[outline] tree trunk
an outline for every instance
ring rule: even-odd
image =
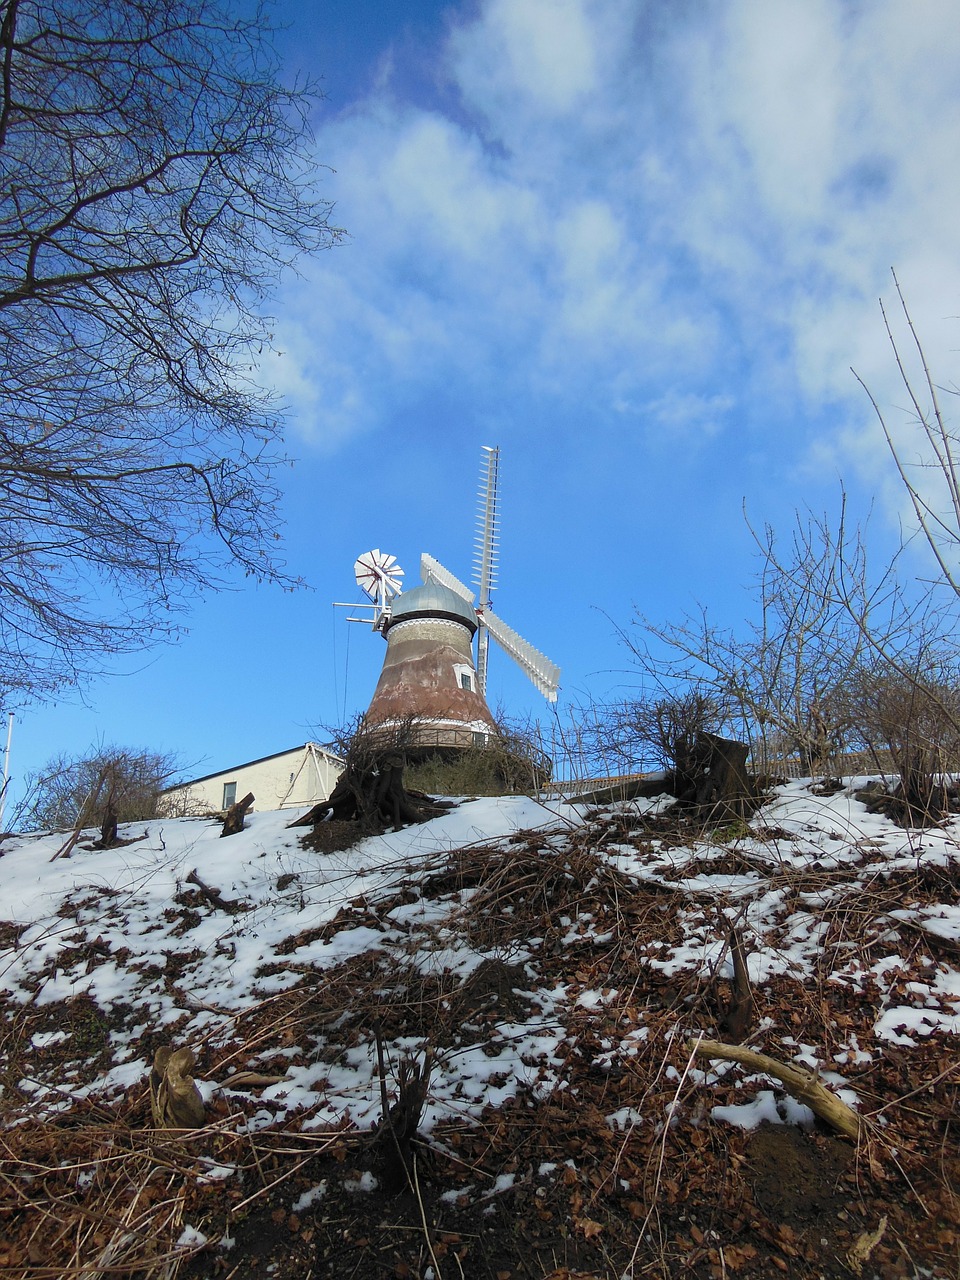
[[[679,763],[673,777],[673,792],[682,803],[698,810],[712,819],[747,818],[756,809],[756,789],[745,768],[750,747],[740,742],[723,739],[712,733],[703,732],[698,735],[688,756]]]
[[[236,834],[243,830],[246,812],[254,804],[255,798],[254,793],[249,793],[229,808],[226,813],[220,837]]]
[[[438,815],[450,807],[448,803],[434,801],[421,793],[408,791],[403,784],[403,756],[390,750],[372,759],[363,754],[358,761],[351,761],[348,754],[347,764],[328,800],[320,802],[290,826],[315,826],[323,820],[356,821],[369,832],[379,832],[391,825],[397,831],[405,824],[420,823]]]

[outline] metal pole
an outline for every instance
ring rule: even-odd
[[[2,823],[5,806],[9,776],[9,765],[14,717],[14,712],[10,711],[8,719],[8,727],[5,750],[2,787],[0,787],[0,832],[2,832]]]

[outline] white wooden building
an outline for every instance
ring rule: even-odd
[[[296,747],[222,770],[167,789],[161,798],[162,811],[171,816],[187,816],[222,812],[251,792],[256,796],[251,811],[267,811],[312,805],[329,797],[343,768],[343,760],[315,742],[308,742]]]

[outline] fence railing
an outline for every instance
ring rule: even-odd
[[[875,752],[859,751],[839,753],[828,760],[813,776],[818,777],[836,777],[894,775],[897,771],[889,751],[882,750]],[[540,790],[543,795],[570,796],[620,786],[626,787],[638,781],[653,778],[663,771],[657,770],[605,776],[581,777],[555,780]],[[811,770],[799,757],[753,752],[748,759],[748,768],[751,773],[791,779],[811,776]]]

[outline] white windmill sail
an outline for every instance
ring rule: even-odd
[[[560,668],[500,619],[495,613],[486,612],[481,615],[482,625],[505,651],[512,657],[542,694],[551,702],[556,701],[559,684]]]
[[[393,555],[376,548],[357,557],[354,567],[355,578],[358,585],[373,603],[372,625],[378,630],[388,613],[390,603],[402,590],[404,572]],[[348,619],[352,621],[360,621],[365,619]]]
[[[465,584],[426,552],[421,557],[421,574],[424,581],[432,580],[450,589],[477,609],[478,632],[477,681],[482,696],[486,693],[489,636],[493,638],[515,661],[541,693],[550,701],[557,701],[560,668],[517,633],[492,612],[491,597],[497,573],[498,545],[499,447],[484,446],[482,451],[479,502],[475,548],[474,578],[479,590],[479,599]]]
[[[427,553],[421,553],[421,578],[425,582],[431,579],[443,586],[448,587],[473,606],[476,598],[472,591],[434,558]]]
[[[399,565],[395,557],[376,548],[358,557],[355,562],[354,569],[357,583],[369,598],[375,601],[391,599],[401,592],[404,571]]]
[[[474,580],[478,586],[479,608],[482,612],[492,607],[491,593],[495,588],[498,552],[499,447],[482,446],[481,477],[475,541]],[[489,636],[482,626],[478,635],[477,675],[480,689],[485,695],[487,680]]]

